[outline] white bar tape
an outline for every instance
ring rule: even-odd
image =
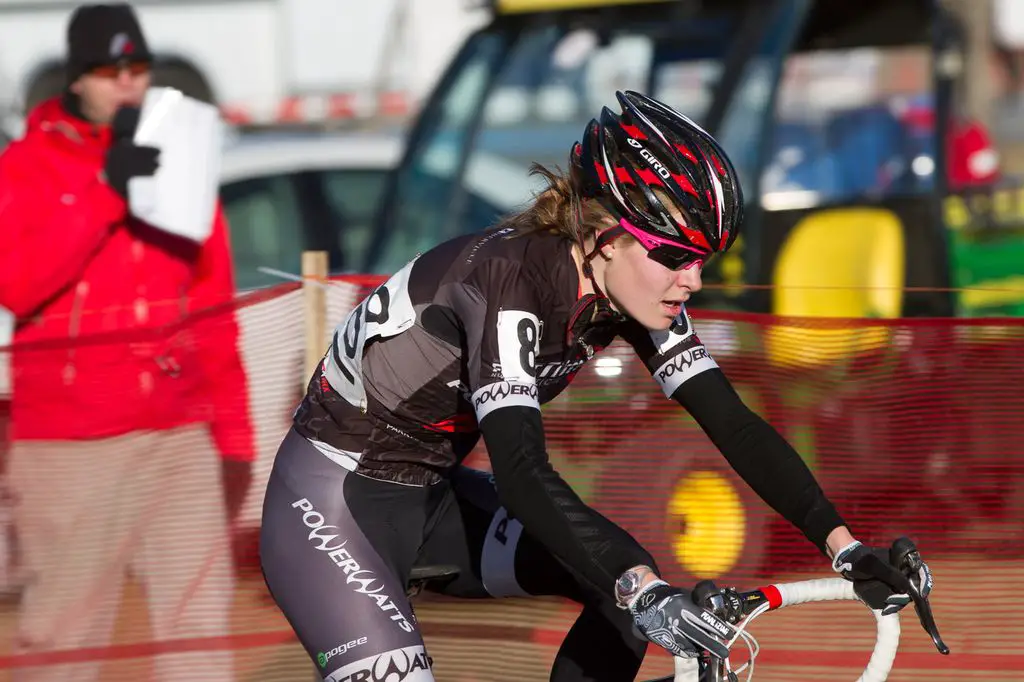
[[[775,585],[782,599],[782,607],[816,601],[853,600],[858,599],[854,592],[853,583],[847,580],[838,578],[827,578],[788,583]]]
[[[898,613],[883,617],[880,611],[872,610],[877,626],[877,631],[875,647],[869,662],[858,682],[884,682],[891,670],[897,652],[900,636],[900,623]],[[841,578],[829,578],[774,585],[781,597],[782,607],[809,602],[842,600],[859,601],[854,591],[852,582]]]

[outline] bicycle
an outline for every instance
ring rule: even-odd
[[[755,660],[759,650],[756,640],[745,630],[751,622],[768,611],[805,603],[821,601],[859,601],[852,582],[838,577],[775,584],[743,593],[732,588],[719,588],[711,581],[698,582],[692,593],[695,602],[737,627],[737,634],[729,644],[730,648],[740,639],[744,640],[750,653],[750,659],[734,671],[731,667],[730,659],[716,660],[706,651],[695,659],[675,659],[675,674],[654,679],[647,682],[739,682],[738,674],[750,668],[746,680],[752,680]],[[880,611],[872,611],[876,619],[877,633],[875,647],[863,674],[858,678],[858,682],[884,682],[891,671],[898,647],[901,631],[899,613],[882,616]],[[424,565],[413,568],[406,593],[412,599],[429,584],[435,586],[456,579],[459,567],[443,565]],[[898,538],[890,549],[890,562],[908,575],[918,574],[922,561],[915,544],[908,538]],[[911,595],[918,618],[940,653],[947,655],[951,652],[941,639],[928,600],[916,589]]]

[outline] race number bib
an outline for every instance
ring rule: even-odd
[[[367,341],[377,337],[391,337],[403,332],[415,324],[416,315],[407,289],[414,259],[363,300],[335,330],[330,350],[325,363],[325,375],[331,387],[352,405],[365,410],[366,398],[362,375],[362,356]]]
[[[500,310],[497,317],[497,351],[500,375],[495,382],[485,385],[473,393],[471,399],[478,422],[495,409],[507,406],[524,406],[539,409],[539,401],[536,383],[537,363],[540,345],[541,323],[535,314],[518,310]]]
[[[517,310],[500,310],[497,319],[497,332],[499,359],[503,378],[508,381],[531,383],[535,380],[537,359],[539,353],[540,323],[536,315],[531,313]]]

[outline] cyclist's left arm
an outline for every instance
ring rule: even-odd
[[[830,534],[845,535],[845,523],[797,452],[773,427],[746,406],[694,331],[684,310],[670,330],[651,332],[631,322],[623,329],[622,336],[631,343],[665,394],[686,408],[739,475],[765,502],[795,526],[825,554]]]
[[[795,526],[824,553],[833,558],[833,568],[854,583],[858,595],[870,606],[887,614],[900,610],[911,601],[911,581],[916,581],[919,599],[926,597],[932,586],[931,574],[926,564],[920,561],[913,576],[899,573],[887,549],[867,547],[856,541],[800,456],[776,430],[746,406],[696,335],[684,310],[671,331],[648,332],[638,325],[628,324],[621,335],[631,342],[665,393],[686,408],[736,471],[763,500]]]

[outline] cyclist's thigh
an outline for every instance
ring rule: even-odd
[[[353,474],[325,457],[302,437],[291,431],[282,444],[269,481],[264,502],[260,548],[263,571],[270,592],[324,678],[332,682],[352,682],[385,678],[391,672],[407,682],[433,682],[429,662],[404,589],[404,577],[419,545],[422,523],[389,524],[391,533],[410,533],[404,543],[364,520],[366,499],[376,494],[367,487],[394,486]],[[411,515],[426,514],[409,506]],[[412,495],[419,489],[406,488]]]
[[[421,564],[454,564],[460,567],[460,578],[441,589],[445,594],[468,598],[537,595],[557,595],[581,601],[582,597],[576,581],[564,566],[545,548],[523,531],[522,524],[510,517],[499,501],[490,473],[459,466],[451,476],[451,491],[440,504],[417,562]]]

